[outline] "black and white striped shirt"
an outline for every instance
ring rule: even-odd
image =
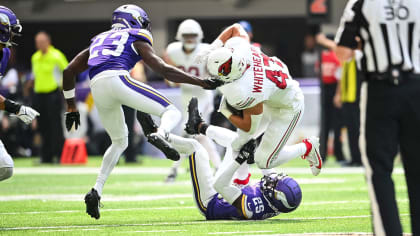
[[[363,71],[374,73],[383,73],[389,70],[390,66],[397,67],[403,71],[411,71],[416,74],[420,74],[420,0],[350,0],[345,8],[335,40],[338,45],[354,48],[358,45],[354,36],[359,36],[362,40],[364,56],[361,61],[361,67]]]

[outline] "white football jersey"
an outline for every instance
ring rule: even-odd
[[[199,43],[195,49],[190,54],[186,54],[183,50],[182,46],[182,42],[174,42],[168,45],[166,50],[167,54],[170,59],[175,65],[175,66],[188,73],[203,79],[207,76],[206,68],[204,63],[198,65],[194,63],[194,59],[198,52],[208,47],[209,45],[205,43]],[[189,84],[180,84],[183,94],[184,92],[188,93],[197,94],[202,93],[204,89],[200,88],[200,87]]]
[[[225,47],[231,48],[234,53],[242,53],[247,60],[249,65],[241,78],[231,83],[224,85],[218,88],[226,98],[228,103],[237,109],[242,110],[252,107],[262,102],[266,105],[276,108],[295,108],[296,101],[303,98],[303,94],[297,81],[293,80],[286,65],[281,60],[276,57],[268,57],[257,48],[251,45],[244,39],[236,37],[226,41]]]

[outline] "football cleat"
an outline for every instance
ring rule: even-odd
[[[304,142],[308,150],[306,152],[302,158],[308,160],[313,175],[316,176],[320,173],[322,166],[322,159],[319,153],[319,138],[313,136],[311,137],[303,140],[303,144]]]
[[[100,212],[99,208],[101,207],[100,201],[100,197],[97,192],[93,187],[85,196],[84,201],[85,199],[86,209],[86,213],[90,215],[92,218],[99,219],[100,217]]]
[[[149,144],[150,143],[163,152],[167,158],[174,161],[178,161],[180,159],[180,155],[179,154],[166,139],[159,134],[157,133],[152,133],[147,136],[148,140]]]
[[[157,131],[157,129],[158,127],[153,120],[150,115],[150,114],[139,111],[137,111],[137,118],[143,130],[144,135],[147,136],[152,133],[158,132]]]
[[[171,170],[168,176],[166,177],[165,182],[168,183],[173,183],[175,180],[177,176],[177,169],[175,168],[171,168]]]
[[[200,114],[198,107],[198,101],[196,97],[192,97],[190,101],[188,107],[188,120],[185,126],[185,130],[189,135],[199,134],[199,125],[202,123],[204,123],[204,121]]]

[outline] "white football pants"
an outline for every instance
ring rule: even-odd
[[[112,143],[105,153],[100,172],[95,187],[99,194],[102,195],[102,189],[105,182],[121,155],[128,145],[128,130],[125,122],[123,110],[121,106],[124,105],[140,111],[161,117],[161,123],[159,130],[166,132],[171,131],[179,122],[181,118],[181,113],[166,97],[156,90],[146,84],[133,80],[129,75],[127,71],[104,71],[92,78],[90,85],[93,98],[101,121],[104,127],[111,139]]]
[[[10,178],[12,176],[13,172],[14,163],[11,157],[8,153],[4,146],[4,145],[0,139],[0,181]]]

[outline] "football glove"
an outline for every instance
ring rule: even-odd
[[[213,90],[223,85],[224,83],[223,81],[215,79],[215,78],[210,77],[208,78],[202,81],[204,81],[206,85],[207,86],[203,87],[203,88],[207,90]]]
[[[246,144],[242,146],[236,159],[235,159],[237,163],[241,164],[247,161],[253,162],[254,158],[254,155],[257,144],[255,139],[251,139],[251,140],[246,143]]]
[[[22,105],[19,110],[16,116],[26,124],[30,124],[36,117],[40,115],[37,111],[30,107]]]
[[[78,111],[74,111],[76,112],[66,112],[65,114],[65,118],[66,128],[69,132],[70,131],[74,123],[76,131],[80,125],[80,115]]]

